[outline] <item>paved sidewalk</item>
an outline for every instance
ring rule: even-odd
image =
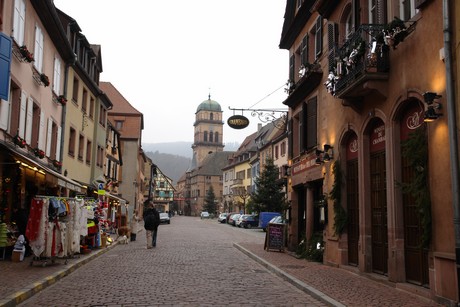
[[[331,267],[297,258],[286,252],[268,252],[264,250],[263,244],[246,243],[234,243],[234,247],[263,265],[271,271],[316,298],[331,306],[439,306],[434,302],[388,285],[384,282],[380,282],[343,269]],[[55,263],[47,263],[46,267],[38,264],[30,265],[31,257],[26,258],[23,262],[15,263],[8,260],[0,262],[0,306],[15,306],[50,285],[112,248],[116,248],[117,243],[106,248],[95,250],[86,255],[81,255],[77,258],[69,259],[67,263],[63,260],[57,259]]]
[[[0,261],[0,307],[7,306],[15,306],[24,301],[48,286],[53,284],[62,278],[68,275],[83,265],[114,247],[119,243],[115,241],[105,248],[96,249],[87,254],[80,254],[64,259],[57,258],[53,261],[49,260],[45,261],[34,261],[32,256],[27,257],[21,262],[13,262],[9,259]]]
[[[380,281],[376,280],[374,276],[366,277],[341,268],[336,268],[313,262],[309,262],[304,259],[298,259],[288,252],[264,251],[264,244],[255,244],[241,243],[234,246],[273,272],[314,297],[327,303],[333,306],[431,306],[442,306],[429,299],[408,292],[397,288],[391,283],[385,280]]]

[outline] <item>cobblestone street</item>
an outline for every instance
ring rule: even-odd
[[[127,245],[120,244],[24,302],[19,306],[141,306],[164,305],[205,305],[296,306],[325,306],[325,304],[305,293],[274,274],[232,246],[234,242],[249,243],[263,243],[265,234],[260,230],[241,229],[217,223],[216,220],[201,220],[196,217],[173,217],[170,225],[159,226],[158,243],[157,248],[146,250],[145,231],[138,234],[138,240]]]

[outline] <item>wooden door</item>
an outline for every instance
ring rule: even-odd
[[[387,223],[387,212],[386,189],[386,174],[385,151],[371,153],[370,166],[371,192],[371,212],[372,256],[372,266],[373,272],[381,274],[388,274],[388,246]]]
[[[347,191],[347,204],[348,224],[347,228],[348,240],[348,264],[355,266],[359,265],[358,256],[359,226],[359,203],[358,198],[359,194],[358,181],[358,159],[347,161],[347,171],[346,175]]]

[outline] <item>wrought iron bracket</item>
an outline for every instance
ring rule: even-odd
[[[286,125],[287,114],[288,110],[286,109],[267,109],[237,108],[233,108],[229,107],[228,109],[233,111],[235,116],[235,111],[240,111],[243,116],[245,112],[250,112],[252,117],[257,117],[261,123],[272,123],[278,129],[284,129]]]

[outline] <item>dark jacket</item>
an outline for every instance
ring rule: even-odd
[[[160,223],[160,219],[158,211],[154,208],[148,208],[144,213],[144,228],[147,230],[157,230],[158,227]]]

